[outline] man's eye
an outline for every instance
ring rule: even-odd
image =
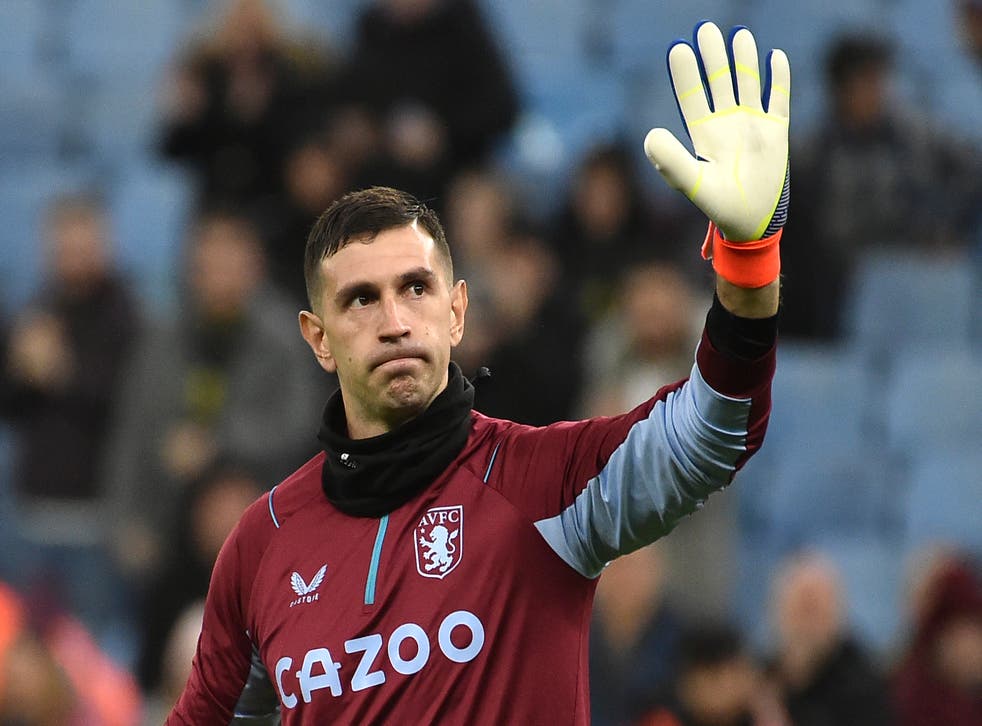
[[[422,296],[426,290],[426,286],[423,282],[418,282],[412,284],[410,289],[414,295],[418,296]]]
[[[359,308],[367,306],[371,301],[371,297],[367,295],[358,295],[353,297],[351,301],[350,306],[354,308]]]

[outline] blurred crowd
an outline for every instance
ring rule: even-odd
[[[317,451],[316,421],[335,383],[319,371],[296,329],[296,311],[307,304],[301,261],[307,230],[329,203],[347,190],[374,184],[397,186],[425,199],[444,219],[459,276],[469,281],[468,331],[454,358],[469,376],[485,365],[493,374],[477,388],[477,410],[535,425],[627,410],[689,372],[713,280],[695,251],[706,224],[697,211],[650,189],[638,140],[612,134],[585,147],[561,185],[533,192],[501,159],[522,118],[523,93],[493,25],[475,0],[374,0],[361,5],[343,51],[312,32],[301,35],[280,21],[274,1],[218,0],[179,49],[163,81],[156,156],[193,179],[193,221],[174,244],[180,264],[175,309],[149,306],[115,255],[111,209],[96,187],[51,197],[35,240],[43,252],[43,282],[28,303],[0,318],[0,414],[6,420],[0,490],[0,725],[159,723],[187,678],[212,565],[225,537],[248,504]],[[982,597],[978,540],[902,553],[909,574],[894,606],[905,618],[889,649],[865,641],[849,621],[849,593],[837,562],[813,545],[788,548],[767,572],[766,602],[749,623],[734,614],[745,513],[738,489],[756,483],[748,475],[663,541],[610,565],[600,581],[591,646],[593,720],[600,726],[977,726],[982,723]],[[785,237],[782,341],[832,349],[843,344],[865,254],[885,250],[959,261],[982,277],[982,138],[958,135],[897,96],[893,38],[851,33],[830,39],[824,54],[826,101],[822,123],[793,139],[791,220]],[[961,51],[976,64],[982,87],[982,2],[953,0],[961,19]],[[982,347],[982,326],[975,327],[975,358]]]

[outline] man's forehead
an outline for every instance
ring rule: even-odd
[[[428,232],[414,223],[410,225],[383,231],[374,236],[365,236],[351,240],[333,255],[323,259],[320,264],[326,282],[330,285],[342,284],[353,277],[371,280],[398,276],[407,270],[421,267],[437,272],[440,268],[436,244]]]

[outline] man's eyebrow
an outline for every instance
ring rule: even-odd
[[[342,306],[355,297],[364,294],[376,294],[378,290],[376,283],[367,281],[354,281],[338,289],[334,296],[334,300],[337,305]],[[427,267],[420,266],[407,271],[399,275],[397,279],[400,286],[419,281],[434,284],[437,279],[435,272]]]
[[[338,289],[334,296],[334,301],[337,305],[342,306],[356,297],[365,294],[374,294],[377,290],[377,286],[373,283],[366,281],[355,281]]]
[[[420,266],[404,273],[399,276],[400,284],[407,284],[416,281],[421,281],[431,283],[436,280],[436,274],[429,268]]]

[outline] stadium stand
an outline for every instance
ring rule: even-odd
[[[957,250],[923,251],[878,250],[866,253],[859,262],[850,303],[846,305],[845,323],[852,346],[866,355],[868,361],[876,364],[908,350],[922,355],[939,347],[958,347],[968,344],[971,316],[978,303],[973,277],[973,269],[965,252]]]
[[[909,490],[905,499],[904,524],[905,547],[909,551],[915,551],[928,544],[955,540],[973,552],[976,557],[982,557],[982,491],[982,453],[977,446],[972,450],[970,442],[966,448],[930,449],[923,452],[912,468]],[[977,444],[979,427],[973,440]]]
[[[862,256],[846,310],[846,337],[835,344],[784,343],[780,348],[769,433],[763,449],[737,478],[740,531],[734,616],[757,643],[765,638],[768,583],[780,560],[803,546],[822,550],[843,570],[855,630],[881,655],[889,655],[901,623],[900,585],[904,556],[939,538],[982,559],[982,458],[978,449],[982,435],[982,230],[975,231],[975,250],[875,251]],[[927,110],[962,137],[979,139],[982,93],[978,70],[959,46],[952,0],[694,0],[684,3],[654,3],[644,0],[545,0],[530,3],[480,0],[480,7],[495,29],[523,96],[522,118],[496,157],[524,195],[527,215],[539,222],[560,204],[574,164],[590,144],[622,137],[635,144],[641,166],[640,140],[652,124],[684,134],[663,72],[666,46],[701,17],[748,24],[762,46],[781,45],[789,52],[794,73],[794,135],[817,122],[824,106],[823,53],[830,39],[844,30],[879,30],[894,41],[901,94],[911,111]],[[0,216],[0,318],[21,307],[37,286],[40,255],[38,224],[42,208],[55,194],[96,184],[110,202],[120,262],[151,314],[173,308],[195,190],[182,172],[154,156],[158,97],[165,69],[215,6],[207,0],[1,0],[0,10]],[[290,27],[346,51],[359,13],[369,0],[278,0]],[[9,499],[11,432],[0,429],[0,551],[4,551],[16,504]],[[676,196],[645,174],[651,198]]]
[[[953,348],[936,347],[928,351],[923,349],[899,354],[896,358],[896,370],[890,381],[884,410],[888,443],[893,451],[909,460],[915,460],[925,453],[978,447],[982,430],[982,361],[977,354],[960,346]]]

